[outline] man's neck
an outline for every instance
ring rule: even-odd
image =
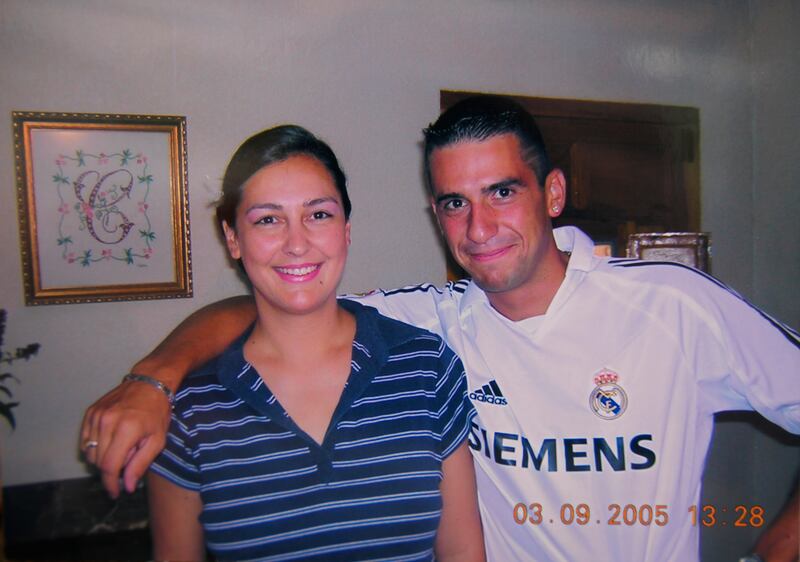
[[[486,292],[487,298],[494,309],[510,320],[517,321],[545,314],[564,280],[569,259],[569,254],[557,250],[554,245],[554,251],[543,260],[536,278],[514,289],[500,292]]]

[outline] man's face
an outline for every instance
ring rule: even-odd
[[[465,141],[433,150],[429,158],[433,191],[432,206],[448,245],[456,261],[468,272],[479,287],[490,294],[505,293],[521,288],[532,287],[544,273],[541,264],[558,255],[552,236],[550,217],[558,215],[563,207],[563,175],[557,170],[548,176],[545,190],[539,185],[534,173],[522,158],[518,138],[512,134],[503,134],[481,141]]]

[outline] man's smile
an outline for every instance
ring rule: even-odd
[[[514,245],[506,245],[494,249],[477,251],[468,249],[467,254],[473,261],[480,262],[490,261],[504,256],[511,251]]]

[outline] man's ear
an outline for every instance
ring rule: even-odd
[[[567,190],[565,177],[563,173],[560,169],[553,169],[546,178],[544,189],[546,208],[548,215],[552,218],[558,217],[563,211],[566,204]]]
[[[241,258],[241,254],[235,230],[228,225],[226,221],[222,220],[222,226],[228,250],[232,258],[237,260]]]

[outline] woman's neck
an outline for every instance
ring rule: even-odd
[[[247,343],[251,353],[261,357],[269,357],[285,362],[308,361],[331,352],[344,346],[350,348],[355,334],[355,319],[351,314],[339,306],[335,298],[315,311],[305,314],[291,314],[257,302],[258,314],[255,327]]]
[[[314,311],[300,315],[277,310],[264,311],[265,306],[260,306],[255,328],[245,344],[244,353],[246,360],[253,365],[263,381],[292,420],[318,444],[322,444],[349,375],[356,324],[354,316],[339,306],[334,298]]]

